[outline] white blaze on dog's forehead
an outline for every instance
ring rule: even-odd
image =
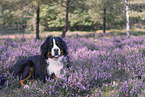
[[[55,42],[55,39],[53,37],[53,48],[58,48],[58,47]]]
[[[53,48],[51,50],[52,56],[56,55],[55,54],[54,50],[57,49],[58,49],[58,55],[60,55],[61,54],[60,49],[56,44],[56,41],[53,37]]]

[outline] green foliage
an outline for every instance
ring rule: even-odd
[[[40,22],[43,27],[43,28],[51,30],[52,27],[55,31],[57,27],[58,28],[62,28],[57,30],[61,30],[64,26],[65,22],[65,6],[66,0],[26,0],[28,1],[22,0],[4,0],[0,1],[0,24],[10,24],[16,27],[19,25],[22,26],[23,24],[27,24],[27,28],[32,28],[29,30],[35,30],[35,22],[37,21],[34,21],[36,17],[36,8],[39,1],[40,7]],[[69,18],[69,28],[72,30],[88,30],[86,29],[95,30],[100,29],[102,28],[103,20],[103,10],[105,7],[106,11],[106,27],[109,29],[115,28],[116,29],[120,29],[125,28],[126,24],[125,8],[124,1],[120,0],[111,0],[113,1],[107,0],[71,0]],[[131,0],[130,2],[129,0],[130,14],[130,23],[131,28],[145,28],[144,23],[145,18],[144,11],[145,9],[144,5],[141,0]]]
[[[51,27],[59,27],[64,26],[65,14],[64,8],[62,7],[60,7],[56,5],[43,5],[42,7],[41,16],[41,20],[42,26],[43,24],[46,28]]]
[[[71,26],[82,25],[89,26],[95,23],[94,22],[92,19],[92,18],[88,12],[89,11],[83,11],[82,9],[78,9],[76,10],[72,13],[70,15],[70,24]]]

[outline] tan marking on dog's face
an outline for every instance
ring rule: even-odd
[[[52,57],[51,56],[51,52],[48,52],[47,55],[48,58]]]
[[[64,55],[64,53],[62,49],[61,51],[61,55]]]

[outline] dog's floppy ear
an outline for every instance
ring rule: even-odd
[[[47,37],[43,44],[42,44],[40,49],[41,51],[41,55],[45,57],[46,58],[47,58],[46,53],[48,52],[50,41],[51,37]]]
[[[64,49],[64,54],[67,55],[68,53],[67,49],[68,51],[66,43],[62,40],[62,45]]]
[[[63,49],[64,54],[66,57],[68,53],[67,49],[68,51],[67,47],[66,42],[65,44],[65,40],[64,42],[59,36],[59,38],[61,41]]]

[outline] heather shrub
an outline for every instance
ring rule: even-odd
[[[70,59],[71,66],[70,75],[67,82],[62,81],[61,79],[53,80],[47,79],[47,81],[44,85],[41,80],[36,80],[26,81],[30,88],[31,89],[27,90],[20,88],[18,79],[11,76],[8,71],[11,66],[15,64],[18,59],[40,54],[40,46],[44,40],[26,39],[0,39],[0,75],[6,76],[9,82],[8,87],[4,88],[0,91],[2,96],[9,96],[7,95],[16,96],[73,96],[117,96],[145,96],[145,66],[144,67],[145,61],[145,38],[140,36],[136,37],[132,37],[128,38],[122,37],[118,37],[111,39],[97,38],[99,39],[80,37],[67,37],[63,40],[67,42]]]

